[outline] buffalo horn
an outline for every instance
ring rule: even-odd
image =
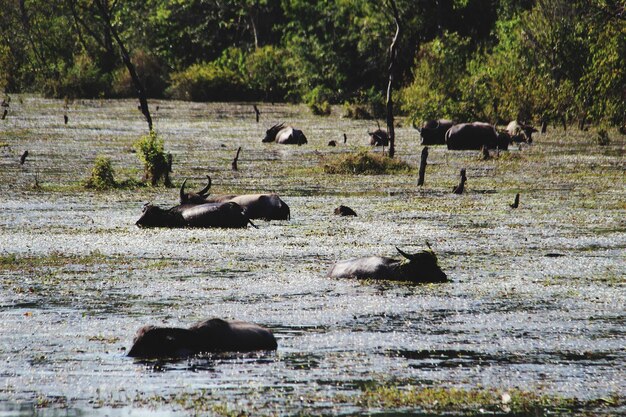
[[[208,183],[203,189],[198,192],[199,195],[204,196],[206,195],[210,188],[212,183],[211,178],[209,175],[207,175]]]
[[[184,190],[187,179],[185,179],[182,184],[180,190],[180,202],[182,203],[186,201],[187,200],[185,195]]]
[[[409,260],[411,260],[413,259],[412,255],[406,253],[400,249],[396,246],[397,251],[404,257]]]

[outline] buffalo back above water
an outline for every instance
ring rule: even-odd
[[[249,222],[249,218],[245,214],[243,208],[234,202],[227,202],[225,203],[183,204],[167,209],[165,209],[149,204],[144,207],[142,215],[135,225],[141,227],[168,227],[172,228],[187,227],[208,228],[212,227],[227,228],[245,228]]]
[[[253,219],[276,220],[290,220],[290,208],[277,194],[273,194],[253,194],[233,195],[211,196],[206,198],[206,202],[233,202],[239,204],[244,210],[244,212],[248,218]]]
[[[451,128],[456,122],[450,120],[444,119],[440,119],[438,120],[430,120],[424,123],[419,131],[422,139],[421,144],[424,145],[442,145],[446,143],[445,138],[447,130]]]
[[[251,323],[234,320],[230,321],[214,318],[196,323],[187,329],[181,328],[146,326],[139,329],[134,339],[132,347],[127,356],[142,358],[172,358],[188,356],[203,352],[247,352],[259,350],[275,350],[277,346],[276,340],[271,331],[261,326]]]
[[[221,203],[232,202],[241,206],[246,216],[250,219],[281,220],[290,220],[290,208],[276,193],[264,194],[245,194],[239,195],[235,194],[212,196],[208,194],[211,184],[211,179],[207,175],[208,181],[207,185],[199,193],[186,193],[185,188],[186,180],[182,183],[180,191],[180,205],[188,205],[212,203]]]
[[[307,139],[303,132],[290,126],[284,126],[284,124],[279,124],[273,126],[266,131],[266,135],[262,141],[263,143],[273,142],[281,144],[294,144],[301,145],[307,143]]]
[[[341,261],[334,264],[328,274],[329,277],[338,278],[379,279],[401,281],[408,281],[416,283],[424,283],[447,282],[447,275],[438,267],[436,255],[431,251],[423,251],[410,255],[403,252],[398,249],[405,259],[398,260],[393,258],[376,256],[357,258]]]
[[[445,136],[447,148],[451,150],[480,150],[483,146],[489,149],[508,149],[509,137],[507,134],[499,134],[496,130],[494,126],[487,123],[479,122],[455,124],[446,132]]]

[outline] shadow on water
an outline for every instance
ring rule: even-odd
[[[231,352],[209,353],[202,353],[188,357],[160,359],[139,359],[127,358],[135,364],[143,366],[144,368],[153,372],[162,372],[181,371],[204,372],[214,373],[219,371],[220,367],[230,367],[240,365],[265,365],[273,363],[277,361],[276,353],[272,351],[257,351],[255,352]]]

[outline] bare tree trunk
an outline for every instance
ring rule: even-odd
[[[146,119],[150,133],[153,129],[153,125],[148,106],[147,99],[143,85],[130,58],[130,56],[125,46],[113,25],[111,20],[110,11],[108,8],[108,2],[105,0],[95,0],[106,27],[110,32],[111,36],[114,38],[120,49],[122,59],[129,72],[138,96],[140,104],[140,108]]]
[[[389,0],[390,5],[393,12],[394,18],[396,25],[396,31],[390,47],[389,58],[389,70],[388,68],[389,80],[387,89],[386,104],[386,116],[387,128],[389,139],[389,157],[393,158],[395,154],[395,138],[392,95],[394,78],[395,66],[397,55],[397,46],[401,33],[401,28],[400,19],[395,0]]]

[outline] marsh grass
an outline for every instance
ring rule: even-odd
[[[283,393],[283,400],[294,405],[299,404],[302,409],[296,415],[320,415],[319,411],[309,414],[303,404],[310,403],[321,403],[337,405],[351,405],[364,413],[379,412],[401,412],[409,409],[413,412],[466,416],[493,414],[511,416],[530,415],[539,416],[557,413],[564,415],[584,409],[601,409],[606,413],[623,406],[624,400],[617,395],[585,401],[572,398],[537,394],[516,389],[509,390],[444,388],[405,386],[374,386],[365,383],[361,388],[361,392],[354,395],[346,394],[302,396],[292,393]],[[167,396],[136,396],[133,401],[135,405],[156,408],[170,405],[174,409],[220,416],[273,415],[272,411],[263,407],[255,407],[252,415],[249,410],[239,409],[226,404],[205,389],[193,392],[181,392]]]
[[[360,152],[334,156],[322,162],[324,172],[328,174],[362,174],[377,175],[399,173],[409,173],[412,169],[408,163],[397,159],[393,159],[383,155],[361,150]]]
[[[523,414],[541,415],[548,411],[580,408],[578,400],[536,394],[517,390],[503,391],[484,389],[473,389],[469,390],[453,388],[378,387],[371,389],[366,389],[359,397],[357,404],[369,408],[395,409],[402,408],[418,408],[424,411],[471,414],[480,414],[486,411],[510,413],[514,415]]]
[[[86,255],[78,255],[66,254],[59,252],[52,252],[45,256],[20,256],[11,253],[0,255],[0,270],[15,270],[32,269],[46,267],[59,267],[76,264],[85,265],[92,265],[110,262],[117,262],[121,261],[104,255],[98,251],[94,251]]]

